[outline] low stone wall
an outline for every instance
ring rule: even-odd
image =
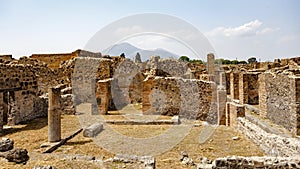
[[[237,119],[238,125],[238,130],[240,131],[253,141],[267,154],[271,156],[293,157],[295,157],[296,156],[299,160],[300,158],[300,140],[297,138],[293,138],[285,137],[269,133],[265,131],[256,125],[252,123],[248,120],[244,118],[239,118]]]
[[[232,157],[218,158],[213,161],[211,167],[213,169],[225,169],[230,168],[234,169],[241,168],[299,168],[300,166],[300,160],[296,158],[275,157],[236,157],[234,156]],[[197,167],[199,169],[204,168],[200,163]]]

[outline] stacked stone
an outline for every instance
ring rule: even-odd
[[[300,166],[300,160],[296,158],[272,157],[238,157],[232,156],[234,157],[218,158],[212,162],[212,167],[213,169],[226,168],[299,168]]]
[[[238,125],[238,129],[244,134],[256,143],[267,154],[272,156],[281,157],[292,157],[296,156],[299,160],[300,150],[300,143],[299,139],[290,137],[286,137],[274,134],[269,133],[265,131],[256,125],[252,123],[248,120],[244,118],[238,118],[237,121]]]

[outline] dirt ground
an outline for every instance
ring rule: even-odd
[[[126,163],[128,164],[108,162],[103,163],[103,160],[107,160],[115,155],[109,152],[95,144],[91,138],[85,138],[82,133],[73,138],[66,143],[51,154],[41,154],[47,148],[41,148],[41,144],[46,143],[48,130],[47,123],[47,118],[39,118],[23,124],[17,125],[10,128],[6,128],[3,136],[15,140],[14,148],[26,148],[29,152],[30,160],[25,164],[16,164],[8,162],[4,159],[0,157],[0,168],[31,168],[35,166],[50,165],[60,168],[138,168],[135,164]],[[199,134],[204,127],[200,125],[196,127],[193,127],[188,135],[178,144],[170,150],[166,152],[156,156],[156,168],[196,168],[194,167],[181,165],[180,158],[181,151],[185,150],[196,163],[199,162],[199,158],[204,156],[210,159],[214,159],[218,157],[222,157],[234,155],[239,156],[261,156],[265,154],[253,143],[243,135],[233,130],[233,128],[222,126],[217,127],[214,133],[205,143],[201,144],[199,142]],[[123,134],[126,135],[139,138],[150,137],[161,134],[171,126],[165,125],[114,125],[113,128]],[[81,128],[78,118],[74,115],[62,115],[62,138],[69,136],[77,130]],[[90,161],[73,158],[77,155],[88,156],[95,156],[96,160]],[[233,136],[238,136],[240,140],[232,140]]]

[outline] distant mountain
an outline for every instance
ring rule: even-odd
[[[162,58],[179,58],[179,55],[173,53],[161,48],[156,49],[152,50],[146,50],[138,48],[130,44],[130,43],[125,42],[123,43],[116,44],[104,50],[102,53],[104,55],[109,54],[107,55],[114,56],[118,56],[122,53],[125,53],[126,58],[134,59],[135,55],[136,57],[137,52],[140,54],[142,61],[148,60],[150,57],[154,55],[159,56]]]

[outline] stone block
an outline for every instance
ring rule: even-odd
[[[85,129],[84,128],[83,135],[85,137],[94,137],[98,134],[103,130],[103,125],[97,122],[93,124]]]
[[[14,147],[14,141],[11,139],[6,138],[2,138],[2,140],[0,140],[0,152],[4,152],[10,150],[12,150]]]

